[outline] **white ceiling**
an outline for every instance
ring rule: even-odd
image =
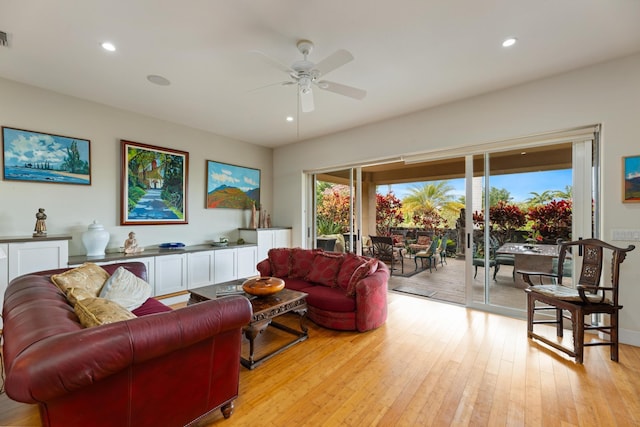
[[[589,65],[640,51],[640,0],[228,0],[0,0],[0,30],[9,34],[10,47],[0,47],[0,76],[5,78],[265,146],[274,147],[354,127]],[[368,90],[362,101],[315,89],[315,112],[298,114],[296,86],[268,85],[286,80],[288,75],[265,62],[254,50],[262,51],[288,65],[301,58],[295,43],[304,38],[316,43],[309,60],[316,63],[341,48],[353,53],[355,60],[326,75],[328,80]],[[148,74],[162,75],[171,81],[171,86],[157,86],[145,80]],[[510,49],[501,47],[501,41],[512,35],[520,41]],[[99,47],[106,39],[114,43],[118,50],[112,54]],[[291,124],[284,120],[288,114],[298,118]]]

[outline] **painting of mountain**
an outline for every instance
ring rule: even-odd
[[[624,195],[623,202],[640,202],[640,156],[632,156],[623,158],[624,178]]]
[[[206,209],[220,208],[243,209],[250,209],[253,204],[260,207],[260,170],[256,169],[233,165],[207,160],[207,182]]]

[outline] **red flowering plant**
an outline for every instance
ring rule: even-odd
[[[569,240],[571,235],[572,217],[572,204],[571,200],[554,200],[549,203],[530,207],[527,213],[527,219],[533,222],[531,227],[532,231],[531,237],[542,243],[546,243],[555,244],[558,239]]]
[[[490,230],[496,230],[498,239],[501,244],[512,240],[514,231],[522,227],[526,224],[526,215],[516,204],[509,204],[501,199],[498,203],[490,207],[489,218]],[[479,225],[481,229],[484,227],[484,211],[478,212],[473,212],[473,220],[475,224]]]
[[[428,207],[420,207],[414,211],[412,219],[414,223],[417,227],[421,227],[427,230],[433,230],[442,225],[444,226],[447,224],[447,220],[443,218],[440,214],[437,209],[432,208]]]
[[[386,195],[376,194],[376,230],[378,235],[383,236],[391,236],[391,227],[396,227],[404,221],[404,217],[401,211],[402,203],[390,190]]]

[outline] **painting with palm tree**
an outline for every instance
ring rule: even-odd
[[[122,156],[122,179],[121,224],[149,225],[158,224],[187,224],[187,188],[188,166],[188,152],[174,150],[121,140]]]

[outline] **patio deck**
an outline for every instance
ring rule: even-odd
[[[409,286],[423,290],[431,296],[425,298],[461,305],[465,304],[464,274],[465,260],[456,258],[447,258],[447,263],[443,265],[437,264],[437,270],[430,272],[428,268],[410,277],[404,277],[394,272],[389,281],[389,290],[393,291],[400,286]],[[494,280],[490,278],[489,296],[491,304],[525,310],[526,306],[526,298],[523,289],[516,286],[512,276],[513,266],[502,265]],[[479,267],[477,276],[473,285],[474,301],[482,302],[483,293],[484,268]],[[413,259],[405,258],[404,263],[404,274],[410,273],[415,270],[415,264]],[[420,262],[417,266],[420,270]],[[491,277],[494,269],[491,269]]]

